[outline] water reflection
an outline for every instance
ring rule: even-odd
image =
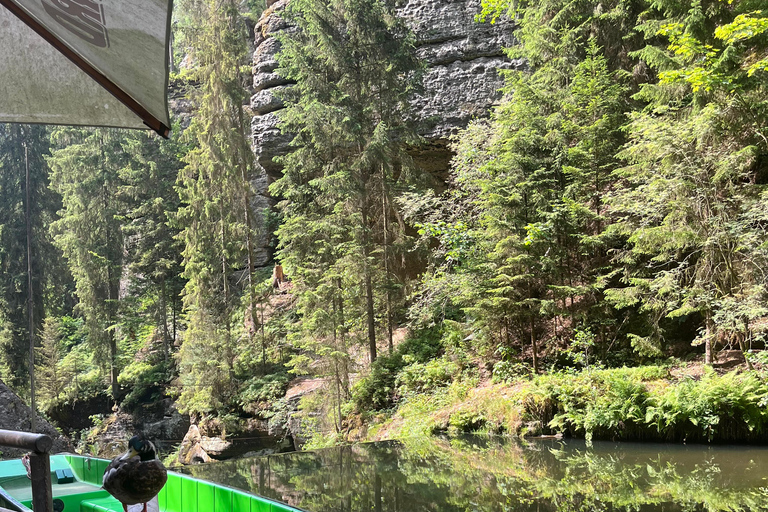
[[[622,443],[596,443],[590,447],[579,441],[539,441],[522,444],[501,438],[473,438],[451,440],[419,439],[367,444],[308,452],[302,452],[239,460],[185,468],[186,473],[289,503],[312,512],[454,512],[631,510],[636,511],[694,511],[768,510],[768,448],[687,446]]]

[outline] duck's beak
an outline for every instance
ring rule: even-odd
[[[121,460],[127,460],[135,456],[139,456],[139,452],[134,449],[132,447],[121,456]]]

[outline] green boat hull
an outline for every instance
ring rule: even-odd
[[[167,483],[157,496],[160,512],[303,512],[291,506],[241,491],[169,471]],[[123,505],[101,488],[103,475],[109,460],[71,455],[52,455],[51,460],[52,484],[53,497],[62,501],[64,505],[63,512],[123,512]],[[25,469],[20,460],[0,461],[0,506],[21,512],[29,512],[31,508],[31,486]],[[58,483],[56,471],[70,469],[75,480],[68,483]],[[63,477],[62,482],[69,480]]]

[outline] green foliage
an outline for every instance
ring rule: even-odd
[[[377,359],[377,315],[389,333],[393,328],[394,305],[402,301],[401,284],[394,270],[400,264],[408,247],[404,226],[398,220],[397,192],[412,186],[414,171],[406,146],[417,141],[408,120],[408,99],[418,84],[420,66],[413,50],[414,39],[404,22],[394,14],[391,4],[380,0],[299,0],[290,3],[285,14],[298,30],[280,35],[279,74],[296,83],[281,95],[287,107],[280,112],[281,130],[293,137],[291,153],[282,158],[283,176],[270,186],[270,192],[281,200],[278,205],[284,220],[277,230],[280,258],[293,279],[299,298],[298,309],[302,318],[291,337],[296,345],[315,354],[335,375],[340,403],[349,392],[348,348],[351,343],[367,342],[371,362]]]
[[[246,27],[238,12],[238,3],[207,1],[187,2],[185,11],[192,29],[187,35],[194,48],[191,57],[197,63],[192,74],[201,84],[195,96],[199,106],[197,112],[185,134],[196,145],[183,157],[186,165],[179,174],[177,186],[182,203],[174,220],[181,229],[179,237],[182,242],[185,284],[183,303],[188,323],[179,357],[181,384],[179,402],[181,410],[196,414],[224,413],[232,406],[237,387],[234,381],[240,331],[235,325],[237,310],[244,297],[246,316],[252,317],[242,325],[254,326],[256,308],[252,241],[256,235],[256,227],[251,209],[251,173],[254,167],[253,155],[246,133],[250,123],[242,107],[246,94],[242,65],[247,61]],[[233,274],[242,267],[244,261],[247,267],[239,287]],[[244,335],[250,339],[251,333],[246,327]]]
[[[509,382],[517,380],[525,376],[530,375],[530,367],[523,363],[515,361],[503,360],[494,364],[493,369],[493,382]]]
[[[394,405],[394,393],[397,389],[396,380],[398,372],[405,366],[402,354],[396,353],[391,356],[380,356],[371,366],[370,373],[356,382],[351,389],[351,397],[359,411],[365,411],[385,409]]]
[[[166,368],[161,364],[152,364],[146,361],[137,361],[130,364],[123,369],[118,379],[120,384],[129,391],[121,403],[122,407],[128,410],[146,401],[156,398],[161,392],[161,388],[165,383],[167,377]],[[148,398],[147,394],[154,392],[154,396]]]
[[[446,331],[445,327],[437,326],[432,327],[412,330],[397,348],[397,353],[407,357],[418,363],[425,363],[438,357],[443,352],[444,346],[443,338]]]
[[[27,315],[28,297],[33,296],[33,331],[41,330],[45,316],[58,314],[72,292],[72,283],[66,267],[54,245],[48,228],[61,205],[58,197],[48,188],[50,170],[46,162],[51,144],[47,126],[13,125],[0,125],[0,265],[3,283],[0,294],[0,322],[2,329],[0,340],[0,362],[4,382],[23,394],[29,393],[29,319]],[[29,290],[27,270],[27,192],[29,196],[29,214],[32,286]],[[29,171],[29,191],[26,182],[27,163]]]
[[[446,359],[436,359],[443,351],[443,329],[435,326],[430,328],[415,330],[399,345],[393,354],[379,357],[371,366],[371,371],[355,383],[351,391],[351,397],[358,411],[363,412],[385,409],[394,405],[397,393],[413,391],[419,388],[426,391],[440,384],[448,384],[451,377],[456,375],[459,368],[454,362]],[[419,375],[421,370],[428,370],[431,376]]]
[[[487,420],[484,414],[478,411],[464,410],[460,410],[450,416],[449,423],[449,433],[454,434],[459,434],[463,433],[476,432],[482,429],[485,425]]]
[[[768,421],[765,405],[768,404],[768,388],[764,382],[753,374],[740,374],[732,372],[720,377],[709,369],[700,380],[686,380],[668,388],[654,398],[648,405],[646,412],[645,423],[656,426],[659,432],[669,435],[673,433],[686,435],[710,441],[719,436],[758,434],[763,431]]]
[[[59,399],[67,386],[71,381],[73,376],[61,362],[64,355],[64,348],[61,337],[61,324],[56,318],[48,317],[44,321],[42,330],[40,334],[40,346],[35,349],[35,376],[37,386],[36,390],[41,410],[49,410],[54,403]]]
[[[114,327],[118,320],[119,289],[123,260],[123,237],[118,219],[122,203],[115,199],[119,184],[118,171],[125,163],[126,156],[121,146],[121,137],[116,130],[89,130],[70,128],[57,128],[51,139],[58,145],[52,152],[48,162],[52,169],[51,186],[62,196],[63,208],[60,213],[61,217],[50,225],[56,244],[64,254],[76,283],[77,307],[84,318],[88,342],[102,371],[108,373],[113,399],[118,397],[118,350]]]
[[[412,393],[419,392],[431,392],[438,388],[446,386],[450,384],[458,373],[459,368],[456,363],[446,358],[441,358],[432,360],[426,363],[412,363],[407,365],[401,369],[396,378],[395,384],[399,395],[402,396]]]
[[[261,375],[252,377],[245,382],[242,390],[239,392],[237,400],[243,409],[249,411],[257,410],[253,407],[258,404],[265,404],[269,406],[277,402],[284,397],[288,386],[289,378],[286,373],[274,373],[261,376]]]
[[[700,380],[685,378],[680,381],[653,383],[668,378],[668,368],[650,365],[642,368],[589,371],[542,376],[534,380],[528,393],[542,401],[550,403],[555,412],[548,426],[554,430],[592,437],[620,439],[655,439],[701,441],[750,439],[762,433],[767,422],[763,404],[768,403],[768,386],[753,374],[741,374],[733,372],[720,376],[709,369]]]

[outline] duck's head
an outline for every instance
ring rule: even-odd
[[[130,458],[138,455],[142,461],[146,461],[156,459],[157,457],[156,449],[153,443],[144,439],[139,436],[134,436],[129,440],[128,447],[129,448],[123,458]]]

